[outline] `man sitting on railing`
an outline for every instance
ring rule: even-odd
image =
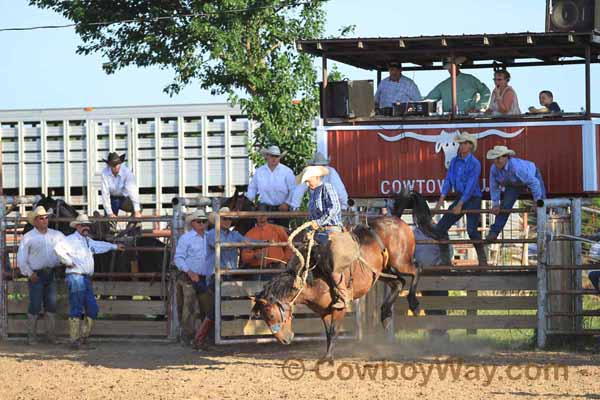
[[[480,209],[482,197],[480,186],[480,180],[481,166],[480,162],[473,154],[477,147],[477,137],[465,132],[458,135],[454,140],[460,144],[457,156],[452,159],[442,189],[440,197],[436,205],[436,209],[440,208],[444,202],[447,195],[453,188],[458,197],[449,207],[450,213],[445,214],[436,226],[436,230],[447,238],[449,229],[464,215],[464,211],[476,209]],[[468,213],[467,218],[467,231],[471,240],[481,240],[481,235],[478,229],[480,222],[480,213]],[[484,244],[475,244],[474,247],[478,256],[479,265],[487,265],[487,260]],[[443,262],[450,263],[449,250],[449,245],[441,245]]]
[[[106,215],[110,217],[116,217],[120,209],[126,212],[133,212],[136,218],[141,217],[141,208],[139,198],[139,190],[135,178],[130,169],[122,165],[125,160],[125,154],[119,155],[115,152],[111,152],[104,161],[108,165],[102,172],[102,183],[101,188],[102,202]]]
[[[286,154],[281,152],[278,146],[274,145],[260,151],[266,159],[267,163],[256,170],[248,186],[246,197],[253,202],[258,194],[259,196],[259,204],[265,204],[269,211],[289,211],[289,206],[293,192],[295,188],[295,179],[293,171],[288,167],[280,163],[280,159]],[[285,226],[289,223],[287,219],[277,219],[273,222]]]
[[[281,268],[285,266],[292,255],[292,250],[287,246],[281,247],[268,247],[260,249],[243,249],[241,255],[243,266],[250,268]],[[257,222],[256,226],[246,233],[246,237],[251,240],[271,242],[287,242],[288,236],[284,228],[278,225],[269,223],[266,215],[257,216]],[[267,206],[260,204],[257,211],[263,212],[267,211]]]
[[[546,193],[544,183],[540,171],[533,162],[513,157],[516,153],[505,146],[498,145],[491,149],[487,153],[487,159],[494,162],[490,169],[490,196],[493,203],[492,213],[496,215],[494,224],[490,227],[490,231],[485,240],[496,240],[509,218],[509,213],[500,213],[500,209],[511,209],[518,198],[528,187],[535,202],[544,198]],[[501,188],[505,188],[501,199]]]
[[[214,307],[213,298],[207,289],[213,274],[213,269],[207,262],[207,247],[205,234],[207,218],[204,210],[199,209],[186,217],[186,223],[191,229],[180,237],[178,241],[174,258],[174,262],[178,270],[176,283],[177,291],[177,304],[178,314],[181,319],[181,329],[180,340],[183,345],[191,344],[195,331],[195,310],[200,307],[202,320],[211,315]]]
[[[54,249],[61,261],[66,267],[66,278],[69,302],[69,325],[70,347],[75,350],[82,346],[89,346],[88,342],[94,323],[99,311],[93,290],[91,278],[94,272],[94,254],[101,254],[113,250],[125,251],[124,244],[116,244],[100,241],[96,241],[89,238],[90,229],[92,224],[87,215],[79,215],[76,220],[70,223],[70,228],[76,228],[75,232],[57,243]]]

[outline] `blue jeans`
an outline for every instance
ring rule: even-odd
[[[45,270],[47,269],[35,271],[38,277],[38,281],[34,283],[30,280],[28,281],[29,293],[29,301],[28,314],[37,315],[41,313],[43,304],[44,311],[50,313],[56,313],[57,305],[57,294],[54,269]]]
[[[111,205],[111,209],[116,216],[120,210],[127,212],[134,212],[133,205],[129,197],[120,196],[116,197],[117,196],[110,196]],[[108,215],[107,210],[105,210],[105,214]]]
[[[600,291],[600,270],[593,270],[595,271],[590,271],[588,274],[588,276],[591,282],[596,289],[596,290]]]
[[[520,195],[525,192],[526,186],[507,186],[504,191],[500,206],[501,209],[511,209]],[[490,227],[490,233],[494,233],[496,236],[500,234],[508,220],[510,213],[501,213],[496,216],[495,221]],[[536,176],[541,186],[542,198],[545,198],[546,194],[545,186],[541,175],[538,169]]]
[[[450,213],[442,215],[443,216],[436,226],[436,230],[442,235],[446,236],[449,230],[464,214],[457,215]],[[478,230],[480,223],[480,214],[475,213],[471,214],[467,214],[467,231],[470,239],[475,240],[481,239],[481,234]],[[462,210],[464,211],[481,208],[481,197],[471,197],[467,202],[463,204]],[[447,208],[450,210],[455,207],[459,200],[458,198]]]
[[[81,318],[85,315],[96,320],[99,310],[93,291],[92,282],[89,276],[74,274],[67,274],[66,278],[69,300],[69,318]]]

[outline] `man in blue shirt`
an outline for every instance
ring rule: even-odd
[[[496,146],[487,152],[487,158],[495,163],[491,166],[490,173],[490,194],[493,204],[492,213],[496,216],[494,224],[490,228],[490,232],[485,240],[495,240],[505,225],[509,217],[509,213],[500,213],[500,209],[511,209],[518,198],[528,187],[531,192],[534,202],[544,198],[546,193],[544,183],[540,171],[533,162],[513,157],[516,153],[505,146]],[[501,201],[501,189],[504,188],[504,194]]]
[[[447,238],[449,229],[464,215],[464,211],[481,208],[481,195],[480,182],[481,164],[472,154],[477,148],[477,137],[465,132],[456,136],[454,140],[459,143],[458,155],[452,159],[444,182],[439,200],[435,208],[439,209],[452,188],[459,196],[449,207],[450,213],[444,215],[436,226],[436,230]],[[467,231],[471,240],[481,240],[481,235],[478,229],[480,222],[480,213],[469,213],[467,217]],[[474,244],[480,265],[488,265],[483,244]],[[442,245],[442,260],[450,265],[449,245]]]

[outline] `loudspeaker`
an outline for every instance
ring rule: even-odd
[[[341,81],[327,82],[325,101],[323,101],[323,88],[321,83],[321,115],[325,118],[349,118],[370,117],[374,116],[374,87],[373,80],[347,80]]]
[[[572,31],[579,32],[591,32],[595,30],[600,30],[600,0],[547,0],[546,17],[546,32],[568,32]]]

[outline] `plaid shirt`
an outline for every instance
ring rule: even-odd
[[[398,82],[392,81],[389,77],[382,80],[378,86],[375,96],[375,102],[380,108],[387,107],[392,107],[395,102],[405,103],[411,101],[419,101],[422,99],[420,91],[414,81],[402,75]]]
[[[308,206],[309,210],[309,220],[316,220],[320,227],[328,226],[343,226],[341,216],[341,205],[337,193],[331,184],[327,183],[323,183],[315,189],[310,191],[310,197]]]

